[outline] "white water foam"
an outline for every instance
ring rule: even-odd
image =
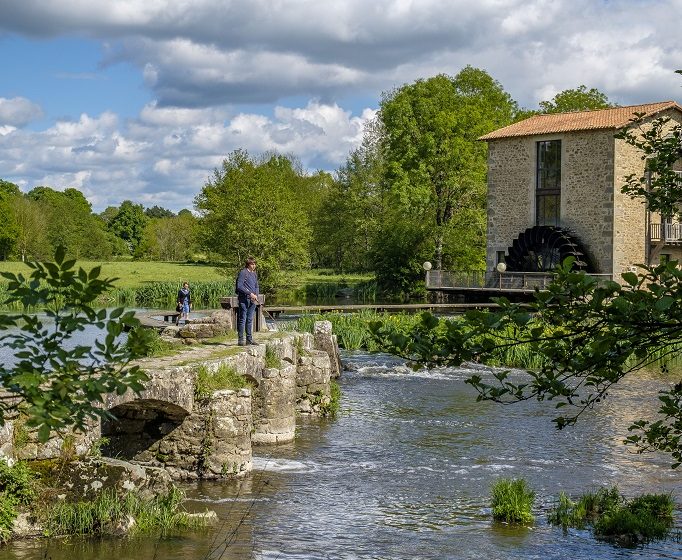
[[[299,461],[279,458],[257,457],[253,457],[253,466],[254,470],[274,472],[290,472],[294,473],[313,472],[319,470],[319,466],[317,463],[310,461]]]

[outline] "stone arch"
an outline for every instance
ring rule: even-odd
[[[181,425],[188,414],[186,409],[174,403],[155,399],[139,399],[125,402],[113,407],[108,411],[115,417],[111,419],[103,419],[101,423],[101,436],[108,439],[108,443],[102,447],[102,453],[106,456],[130,460],[148,461],[157,460],[155,448],[155,444],[172,432]]]

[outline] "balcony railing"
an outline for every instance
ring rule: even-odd
[[[500,273],[496,271],[486,271],[460,272],[440,270],[431,270],[426,273],[426,288],[430,290],[449,290],[510,291],[515,290],[531,292],[537,288],[541,290],[547,288],[554,278],[554,274],[539,272],[508,272]],[[612,274],[589,274],[601,281],[612,280]]]
[[[671,222],[667,223],[650,223],[650,236],[652,241],[664,241],[674,243],[682,243],[682,223],[676,222]]]

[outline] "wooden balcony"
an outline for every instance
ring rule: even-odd
[[[682,223],[676,222],[668,222],[660,223],[650,223],[650,240],[654,243],[663,243],[671,245],[682,245]]]

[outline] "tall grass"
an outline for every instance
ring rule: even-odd
[[[174,308],[177,301],[177,295],[182,286],[182,280],[174,282],[154,282],[135,288],[118,288],[109,292],[101,303],[106,304],[125,306],[156,307]],[[234,291],[234,281],[210,281],[208,282],[195,282],[190,285],[191,295],[193,305],[199,307],[219,307],[221,297],[230,296]]]
[[[492,489],[492,515],[495,520],[508,523],[523,524],[529,524],[533,522],[532,508],[536,494],[530,488],[524,479],[500,479],[493,484]]]
[[[173,488],[167,493],[158,495],[150,499],[145,499],[134,493],[129,493],[122,497],[109,489],[103,491],[96,499],[86,502],[58,502],[48,508],[45,514],[45,531],[48,536],[83,535],[103,535],[116,533],[120,525],[127,525],[130,519],[135,520],[130,529],[130,533],[159,533],[165,535],[172,531],[185,528],[197,528],[205,525],[205,520],[190,516],[180,508],[184,496],[178,489]]]
[[[408,333],[420,320],[419,315],[377,313],[371,310],[364,310],[359,312],[346,314],[337,312],[322,314],[311,314],[303,315],[296,320],[284,325],[283,330],[291,329],[300,332],[312,332],[315,321],[326,320],[331,322],[333,331],[338,337],[339,346],[348,350],[354,350],[365,349],[373,352],[385,350],[379,341],[374,338],[369,327],[372,322],[381,321],[396,332]]]
[[[210,397],[214,391],[225,389],[230,389],[235,390],[247,387],[248,385],[247,379],[237,373],[235,369],[222,363],[215,371],[211,371],[206,366],[202,366],[198,369],[194,393],[196,399],[200,400],[205,399]]]

